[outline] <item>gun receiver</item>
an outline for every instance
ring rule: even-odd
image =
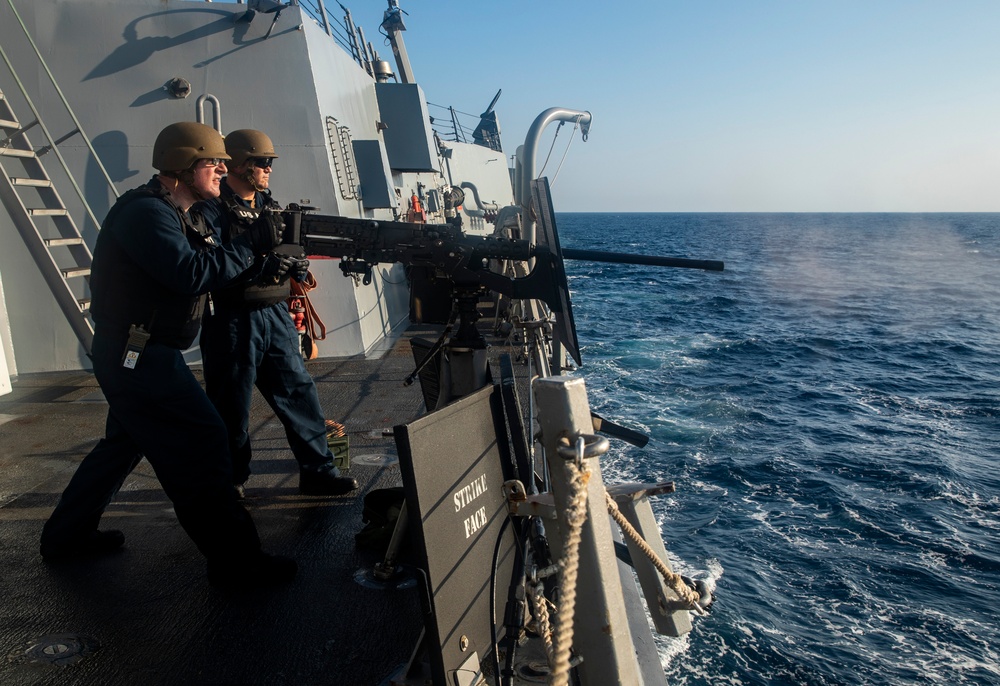
[[[286,228],[285,241],[301,244],[309,254],[339,257],[344,275],[363,274],[365,283],[370,283],[372,269],[376,264],[401,262],[405,265],[434,267],[449,275],[456,283],[464,285],[481,285],[513,298],[543,299],[555,312],[559,310],[557,295],[558,286],[551,277],[551,270],[546,268],[553,256],[545,246],[532,245],[526,241],[485,236],[465,236],[458,228],[445,224],[429,224],[349,218],[307,213],[294,208],[284,213]],[[527,260],[533,258],[540,264],[528,277],[512,278],[490,271],[487,264],[490,259]]]

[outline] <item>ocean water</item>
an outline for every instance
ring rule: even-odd
[[[673,479],[678,491],[653,503],[675,570],[715,582],[717,599],[709,616],[696,618],[690,635],[659,642],[671,685],[1000,684],[1000,214],[557,214],[563,246],[725,260],[725,273],[568,261],[567,265],[591,406],[600,414],[652,435],[643,450],[614,441],[603,463],[608,481]]]

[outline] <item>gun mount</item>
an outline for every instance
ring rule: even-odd
[[[528,559],[542,568],[553,567],[546,536],[558,536],[558,527],[547,531],[536,511],[508,512],[507,484],[526,484],[530,493],[561,488],[537,473],[509,354],[499,358],[500,385],[491,381],[484,340],[477,328],[479,298],[486,288],[513,299],[545,302],[555,319],[551,321],[531,302],[526,308],[525,343],[536,359],[546,357],[548,331],[579,364],[581,360],[563,259],[574,259],[721,270],[722,262],[561,249],[545,179],[532,183],[534,216],[539,229],[537,241],[464,235],[455,225],[366,220],[322,215],[303,207],[286,212],[286,242],[309,253],[339,258],[342,272],[370,284],[375,265],[395,262],[445,275],[449,285],[428,299],[452,303],[447,325],[437,342],[410,340],[419,361],[407,384],[419,375],[428,413],[415,421],[393,427],[406,498],[388,550],[374,577],[384,581],[395,575],[398,549],[405,529],[411,529],[424,553],[420,565],[427,588],[425,629],[420,642],[396,683],[443,683],[459,672],[477,675],[484,658],[492,650],[496,675],[513,675],[514,654],[523,623]],[[606,620],[591,635],[598,638],[596,654],[631,655],[635,650],[620,627],[628,625],[625,603],[635,611],[642,605],[634,585],[616,586],[618,574],[614,556],[603,557],[604,570],[583,575],[587,595],[600,600],[608,587],[615,602],[600,605],[600,617],[614,616],[615,633],[606,631]],[[664,590],[646,557],[635,554],[637,572],[643,580],[648,607],[659,607],[658,631],[675,637],[691,629],[687,609],[681,606],[664,614],[664,599],[674,599],[675,591]],[[589,427],[642,446],[649,438],[590,413],[581,417]],[[504,644],[499,643],[496,630],[496,588],[484,589],[482,579],[510,579],[504,615]],[[451,506],[470,477],[484,485],[472,512]],[[577,401],[568,401],[570,388],[577,380],[564,378],[565,398],[545,402],[550,407],[587,408],[584,387],[576,382]],[[590,522],[603,520],[604,500],[591,496]],[[636,518],[652,521],[652,512],[646,499],[635,506]],[[588,544],[596,552],[599,540],[611,545],[610,530],[604,538],[588,534]],[[493,271],[496,260],[520,263],[514,270]],[[604,490],[596,464],[591,487]],[[563,436],[566,432],[550,421],[547,434]],[[611,683],[597,667],[593,683]],[[623,659],[604,671],[610,673],[631,664]],[[518,534],[504,538],[504,529],[512,521]],[[544,455],[557,455],[555,443],[544,446]],[[447,341],[456,317],[461,318],[457,333]],[[536,367],[540,376],[548,375],[540,362]],[[473,676],[455,683],[479,683]],[[544,474],[557,472],[550,461]],[[554,343],[552,358],[562,358]],[[500,666],[501,653],[506,655],[506,668]],[[635,683],[631,675],[617,683]]]
[[[467,235],[451,224],[433,224],[351,218],[318,214],[314,208],[291,205],[284,213],[286,228],[284,243],[301,245],[307,254],[341,258],[340,267],[345,276],[361,275],[365,284],[371,283],[373,268],[379,264],[401,263],[408,267],[428,267],[446,275],[452,284],[452,317],[459,317],[458,331],[448,344],[453,350],[480,351],[485,349],[485,342],[476,328],[478,297],[485,288],[517,300],[539,300],[545,303],[554,316],[553,337],[578,364],[582,364],[563,259],[575,259],[723,271],[723,262],[560,248],[546,179],[538,179],[533,188],[541,229],[538,242],[493,236]],[[534,265],[526,276],[516,277],[491,271],[491,260],[532,261]],[[485,356],[472,367],[482,369],[483,381],[475,371],[473,377],[455,397],[479,388],[485,381]],[[444,342],[443,338],[427,356],[435,354]]]

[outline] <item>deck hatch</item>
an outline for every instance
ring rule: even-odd
[[[9,652],[7,657],[9,662],[20,663],[50,664],[60,666],[66,666],[77,662],[97,652],[100,648],[100,644],[95,638],[79,634],[63,633],[43,636],[27,642]]]

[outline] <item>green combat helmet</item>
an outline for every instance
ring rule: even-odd
[[[217,159],[230,160],[222,135],[215,129],[207,125],[194,122],[179,122],[167,126],[159,133],[153,147],[152,166],[161,172],[175,172],[188,169],[200,159]]]
[[[229,133],[225,138],[225,147],[227,152],[231,157],[234,166],[239,166],[243,164],[250,158],[277,158],[278,156],[274,150],[274,146],[270,138],[265,134],[259,131],[251,129],[241,129]]]

